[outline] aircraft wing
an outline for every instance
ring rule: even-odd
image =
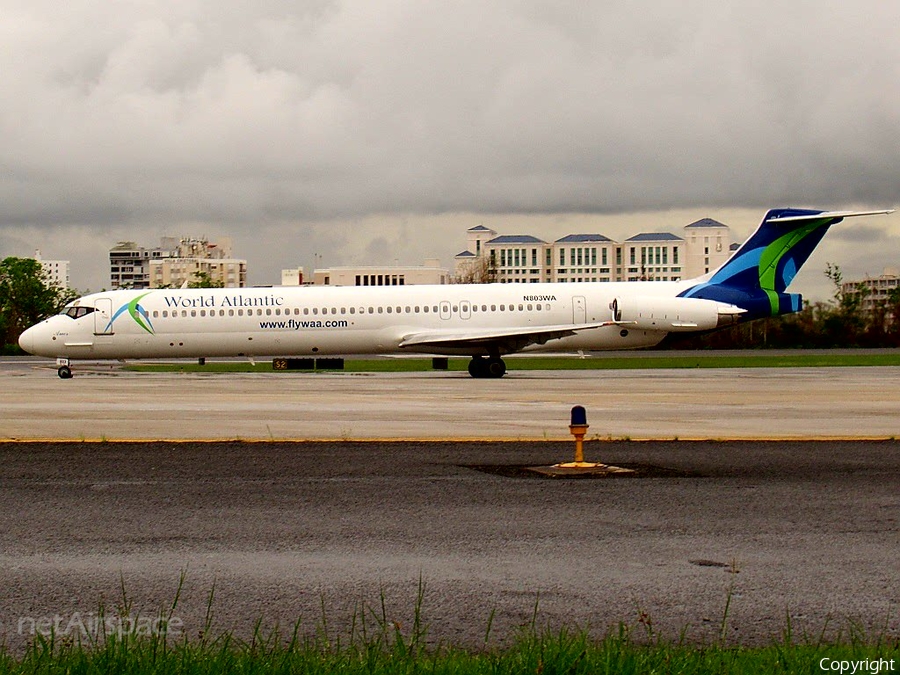
[[[518,351],[532,344],[544,344],[549,341],[575,335],[579,331],[594,329],[624,323],[613,321],[591,323],[525,327],[503,329],[455,330],[414,333],[404,336],[398,346],[402,347],[426,347],[463,349],[467,348],[496,346],[506,353]]]

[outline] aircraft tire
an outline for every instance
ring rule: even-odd
[[[502,378],[506,373],[506,366],[504,361],[499,358],[488,359],[486,366],[487,376],[494,378]]]
[[[58,368],[58,376],[62,379],[71,379],[73,376],[71,369],[67,366],[62,366]]]
[[[471,377],[476,378],[483,378],[488,376],[488,365],[484,358],[475,355],[470,361],[468,365],[468,371]]]

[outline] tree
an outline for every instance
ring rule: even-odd
[[[65,304],[77,296],[76,292],[47,284],[44,278],[40,263],[33,259],[9,257],[0,262],[0,340],[2,345],[17,345],[19,335],[28,327],[60,311]]]
[[[215,280],[210,277],[208,273],[199,271],[193,273],[194,280],[188,282],[188,288],[221,288],[225,286],[222,280]]]
[[[459,276],[455,279],[454,283],[465,284],[484,284],[497,282],[497,271],[493,260],[484,256],[480,256],[468,262],[460,272]]]

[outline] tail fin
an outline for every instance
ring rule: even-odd
[[[717,270],[697,280],[698,284],[683,292],[681,296],[715,300],[732,304],[747,310],[743,320],[799,311],[802,305],[800,294],[785,293],[786,289],[830,227],[848,217],[886,214],[892,211],[839,212],[799,209],[772,209],[767,213],[759,227],[728,261]]]

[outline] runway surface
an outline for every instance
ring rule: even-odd
[[[425,587],[422,611],[433,639],[480,645],[492,611],[494,638],[503,639],[531,620],[537,604],[539,625],[588,624],[597,632],[649,615],[655,630],[703,641],[718,637],[725,615],[729,640],[762,643],[784,630],[788,615],[796,630],[847,629],[849,623],[898,633],[900,468],[900,368],[512,372],[501,380],[473,380],[461,373],[378,374],[141,374],[103,365],[80,364],[74,379],[62,382],[43,360],[3,359],[0,363],[0,439],[30,440],[0,446],[0,637],[19,647],[45,622],[89,621],[101,601],[114,610],[124,585],[134,613],[150,617],[173,601],[182,571],[186,581],[175,613],[191,638],[201,631],[211,590],[216,627],[247,636],[255,622],[314,630],[324,612],[335,631],[364,606],[387,609],[388,619],[410,626],[420,579]],[[646,477],[564,481],[521,477],[516,467],[570,460],[569,411],[576,403],[588,409],[587,459],[644,467]],[[170,439],[180,443],[81,443],[82,439]],[[268,442],[198,443],[199,439],[261,439]],[[270,442],[278,440],[333,439],[327,443]]]
[[[111,365],[77,364],[73,380],[61,381],[46,360],[0,360],[0,439],[148,439],[337,439],[499,439],[542,440],[567,438],[570,407],[581,404],[588,410],[589,437],[645,439],[816,438],[900,438],[900,367],[590,371],[513,371],[500,380],[475,380],[463,373],[434,372],[389,374],[314,374],[262,372],[258,374],[157,374],[124,372]]]
[[[384,598],[387,619],[409,629],[420,579],[424,586],[422,613],[432,639],[480,646],[493,611],[493,639],[501,641],[530,620],[537,605],[539,626],[581,625],[600,633],[622,621],[641,629],[639,616],[650,617],[655,631],[701,641],[716,639],[725,619],[728,640],[750,644],[780,636],[789,615],[795,634],[860,626],[897,635],[900,594],[900,442],[591,442],[586,447],[588,457],[636,467],[665,467],[670,474],[658,477],[569,480],[511,477],[471,467],[491,464],[496,470],[568,459],[570,443],[412,443],[0,443],[0,622],[7,644],[18,649],[41,620],[86,621],[102,599],[110,612],[120,603],[123,584],[135,615],[150,616],[172,603],[181,571],[187,571],[182,596],[173,613],[190,638],[202,631],[210,590],[216,627],[248,636],[256,620],[289,628],[301,616],[303,629],[313,631],[324,613],[335,636],[364,604],[379,612]]]

